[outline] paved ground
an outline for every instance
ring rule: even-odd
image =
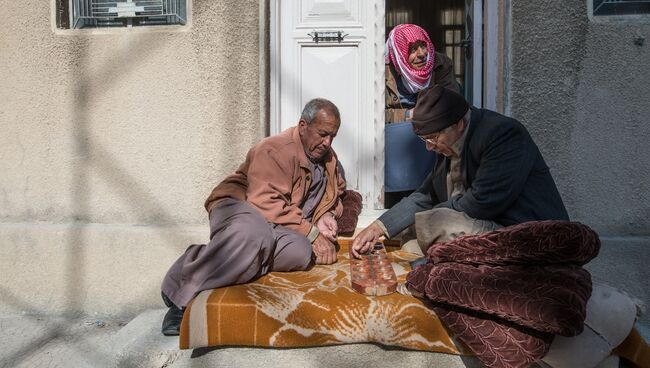
[[[122,321],[99,321],[91,318],[71,319],[52,317],[48,318],[27,316],[15,316],[0,319],[0,367],[97,367],[108,366],[112,359],[112,355],[110,343],[112,336],[125,325]]]

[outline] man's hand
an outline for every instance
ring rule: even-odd
[[[371,224],[357,235],[353,241],[352,246],[352,252],[355,258],[359,258],[361,253],[363,254],[369,251],[379,239],[381,236],[385,235],[381,227],[375,222]]]
[[[326,238],[332,242],[335,242],[337,237],[338,231],[338,226],[337,222],[332,213],[327,212],[317,222],[316,226],[321,234]]]
[[[337,261],[336,248],[333,242],[324,237],[321,232],[317,237],[312,244],[313,251],[316,256],[315,264],[321,264],[326,265],[335,263]]]

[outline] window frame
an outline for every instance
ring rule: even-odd
[[[124,19],[129,19],[123,26],[102,26],[74,28],[73,19],[73,0],[51,0],[51,23],[53,31],[57,34],[82,33],[96,33],[100,34],[130,32],[169,31],[184,31],[189,29],[191,24],[192,4],[192,0],[179,0],[184,2],[185,10],[185,23],[165,24],[134,24],[130,19],[143,18],[139,16]],[[123,1],[113,1],[117,3]]]
[[[600,5],[602,5],[602,1],[608,1],[606,0],[587,0],[587,5],[588,17],[590,21],[597,22],[629,22],[631,21],[637,23],[650,23],[650,9],[647,13],[633,14],[594,14],[595,10],[594,7],[596,2],[600,1]],[[625,6],[626,3],[639,2],[639,0],[618,0],[617,5]],[[650,1],[646,0],[642,0],[643,3],[648,3],[650,7]]]

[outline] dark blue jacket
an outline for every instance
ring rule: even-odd
[[[447,199],[446,177],[450,160],[443,155],[438,155],[436,166],[416,191],[402,200],[379,218],[388,231],[390,238],[415,222],[415,213],[435,208],[445,207],[463,212],[473,218],[494,221],[505,226],[536,220],[569,220],[568,215],[550,172],[538,148],[523,125],[516,120],[489,110],[472,108],[471,118],[461,155],[461,171],[466,192]]]

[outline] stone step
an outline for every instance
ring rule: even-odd
[[[115,319],[106,320],[88,317],[69,318],[52,316],[17,315],[0,318],[0,367],[87,367],[191,368],[212,367],[322,367],[329,366],[344,367],[369,366],[373,368],[430,367],[473,368],[482,366],[475,359],[444,354],[401,350],[370,344],[358,344],[322,347],[289,349],[237,347],[220,347],[189,350],[178,350],[178,337],[165,337],[160,332],[160,325],[166,309],[152,309],[142,313],[128,323]],[[650,342],[650,328],[637,322],[636,327],[646,340]]]
[[[160,331],[162,319],[167,309],[153,309],[144,311],[122,328],[112,337],[111,348],[115,355],[116,362],[115,366],[120,368],[143,367],[170,367],[172,363],[180,357],[187,356],[189,359],[190,351],[185,351],[179,350],[177,337],[164,336]]]
[[[163,336],[160,332],[160,325],[166,309],[144,311],[114,335],[112,349],[116,354],[117,367],[124,368],[139,367],[143,368],[154,367],[182,368],[221,367],[258,367],[262,368],[275,367],[350,367],[370,365],[374,368],[419,367],[447,367],[451,368],[482,367],[474,358],[466,358],[453,355],[387,348],[372,344],[356,344],[321,347],[288,349],[280,348],[221,347],[184,350],[178,350],[178,338]]]
[[[372,344],[355,344],[308,348],[262,348],[240,347],[218,347],[183,350],[178,350],[178,338],[163,336],[160,332],[160,325],[166,309],[156,309],[143,312],[111,337],[112,345],[110,349],[115,353],[117,367],[124,368],[138,367],[145,368],[153,367],[158,368],[249,367],[253,368],[284,367],[353,367],[370,365],[374,368],[423,367],[475,368],[483,367],[476,358],[391,348]],[[650,330],[644,325],[637,322],[636,327],[647,341]]]

